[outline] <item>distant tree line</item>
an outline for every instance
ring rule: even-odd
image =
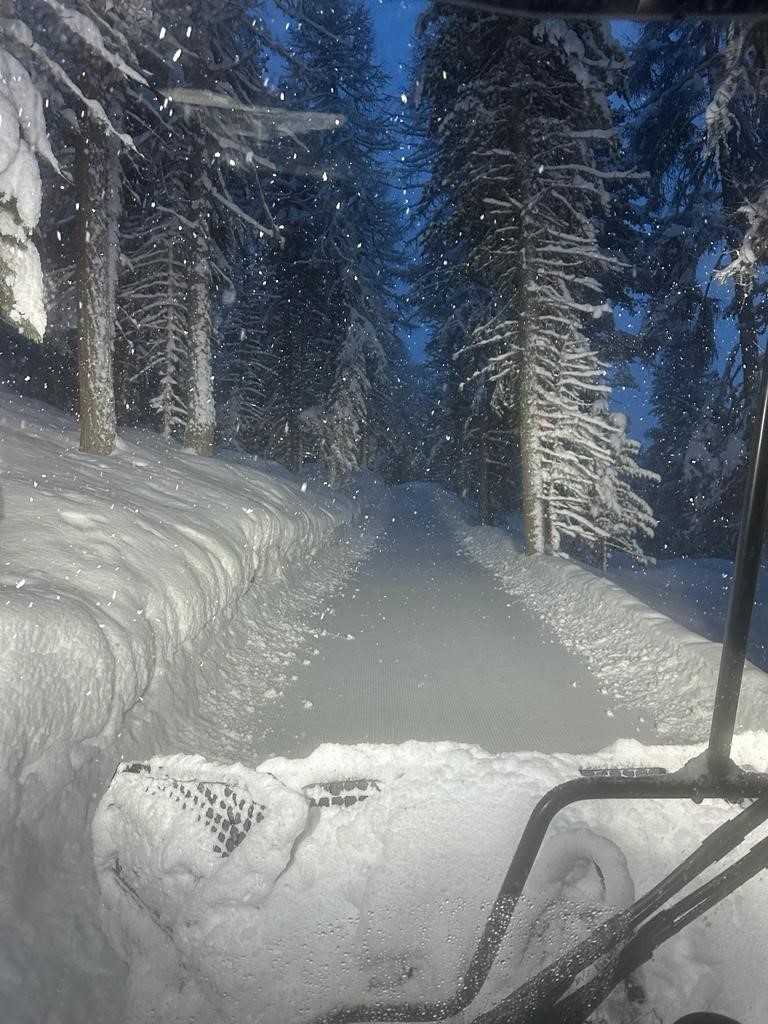
[[[362,465],[397,477],[411,448],[401,408],[410,403],[410,365],[401,336],[398,303],[398,216],[383,164],[391,128],[383,75],[374,62],[372,30],[364,3],[345,0],[323,10],[297,0],[261,4],[235,0],[4,0],[0,25],[3,119],[0,128],[0,261],[10,287],[0,291],[8,379],[79,413],[82,451],[110,454],[120,424],[150,423],[201,455],[210,455],[215,441],[280,458],[294,470],[308,459],[319,462],[330,481],[337,484]],[[31,192],[22,175],[29,169],[35,181]],[[44,343],[38,348],[21,342],[19,335]]]
[[[762,359],[768,250],[768,160],[765,25],[688,22],[638,26],[621,46],[606,23],[514,18],[433,2],[419,20],[412,87],[397,113],[377,59],[365,0],[257,0],[0,0],[0,303],[4,378],[14,386],[79,413],[82,451],[109,455],[121,425],[149,425],[204,456],[220,443],[277,459],[293,470],[315,462],[333,487],[365,467],[396,481],[426,474],[475,502],[483,523],[520,512],[527,553],[569,553],[604,566],[614,550],[642,560],[649,554],[730,554]],[[617,386],[630,386],[633,363],[651,368],[654,423],[643,450],[611,395]],[[393,150],[405,140],[416,204],[407,230]],[[414,367],[403,339],[410,325],[428,327],[427,368]],[[635,326],[622,330],[617,309]]]

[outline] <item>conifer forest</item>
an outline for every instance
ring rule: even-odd
[[[615,23],[508,17],[449,2],[421,5],[411,39],[402,41],[404,91],[382,65],[369,3],[355,0],[2,0],[0,7],[0,312],[0,367],[5,385],[78,415],[81,451],[109,456],[125,427],[148,426],[204,457],[227,447],[299,470],[310,465],[334,489],[363,468],[391,482],[432,479],[474,503],[481,523],[520,522],[527,553],[562,552],[603,568],[617,551],[635,560],[681,555],[731,557],[766,327],[766,263],[768,259],[768,30],[759,22]]]

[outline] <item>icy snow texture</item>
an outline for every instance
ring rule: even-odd
[[[195,757],[153,758],[152,772],[118,773],[94,820],[95,857],[104,901],[104,923],[130,967],[130,1020],[207,1024],[299,1024],[331,1009],[360,1002],[389,1004],[450,997],[466,964],[534,802],[549,788],[578,773],[576,757],[523,753],[493,756],[464,744],[411,742],[401,745],[322,746],[304,760],[274,758],[252,769],[206,763]],[[732,808],[709,801],[700,806],[670,802],[579,804],[556,818],[485,988],[463,1021],[486,1010],[612,909],[628,905],[695,847],[706,832],[733,814]],[[746,1024],[763,1022],[764,995],[757,971],[750,975],[750,958],[763,944],[768,908],[765,880],[760,878],[663,947],[640,976],[657,1016],[640,1019],[670,1021],[686,1008],[710,1008],[735,1015]],[[210,833],[198,820],[200,805],[183,808],[165,779],[181,779],[191,793],[198,781],[217,783],[263,807],[263,818],[227,858],[212,855]],[[634,741],[622,741],[587,761],[594,766],[620,763],[676,769],[698,750],[692,747],[644,747]],[[344,780],[375,780],[363,800],[318,806],[316,793]],[[768,764],[768,735],[762,733],[739,737],[736,754],[760,768]]]
[[[541,615],[561,642],[584,657],[592,671],[618,703],[640,710],[662,736],[689,741],[707,738],[722,647],[692,632],[637,599],[621,587],[574,562],[545,556],[523,557],[511,535],[493,527],[474,528],[455,516],[454,523],[463,547],[477,561],[495,573],[509,593],[520,597],[529,609]],[[748,662],[745,669],[738,725],[761,728],[768,725],[768,675]]]

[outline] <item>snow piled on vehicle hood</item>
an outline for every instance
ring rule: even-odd
[[[590,758],[532,753],[490,755],[476,747],[445,742],[347,746],[323,745],[306,759],[273,758],[253,769],[176,755],[122,767],[102,800],[94,822],[94,846],[106,929],[130,968],[129,1020],[221,1024],[307,1022],[334,1009],[361,1003],[389,1005],[446,999],[456,991],[531,808],[548,789],[576,775],[580,765],[680,768],[699,747],[645,746],[627,739]],[[672,801],[589,802],[573,806],[556,817],[487,983],[461,1020],[473,1020],[610,914],[649,888],[734,811],[722,802]],[[672,1020],[686,1008],[711,1008],[736,1015],[745,1024],[759,1024],[764,1003],[751,956],[765,945],[768,904],[764,878],[759,877],[664,946],[638,977],[652,1009],[641,1020]],[[736,756],[764,770],[768,765],[768,734],[751,732],[738,738]],[[227,854],[218,852],[220,821],[231,822],[220,836],[238,834]],[[620,990],[612,997],[617,1015],[627,995]]]

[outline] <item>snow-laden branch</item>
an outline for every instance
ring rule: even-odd
[[[84,14],[65,5],[58,0],[40,0],[45,4],[57,15],[71,33],[79,38],[98,58],[112,67],[125,77],[143,85],[147,85],[147,81],[142,74],[127,64],[125,60],[106,46],[102,34],[93,20]]]
[[[59,63],[51,58],[43,47],[34,40],[26,25],[16,19],[7,19],[0,22],[0,26],[8,38],[27,49],[43,66],[55,80],[59,82],[83,104],[95,122],[101,126],[106,133],[119,139],[126,148],[136,150],[130,136],[117,130],[113,125],[99,101],[85,95]]]
[[[204,176],[203,181],[204,186],[215,199],[225,207],[237,215],[239,219],[257,230],[262,234],[269,237],[278,237],[278,231],[258,221],[247,213],[232,200],[226,196],[214,186],[209,177]]]

